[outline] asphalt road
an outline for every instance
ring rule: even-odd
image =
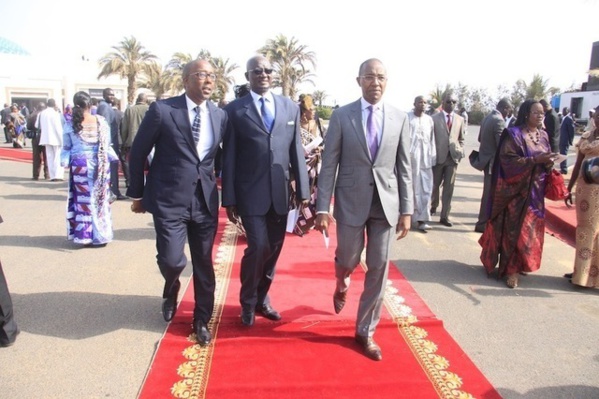
[[[81,249],[65,239],[66,183],[31,182],[31,164],[0,160],[0,212],[5,221],[0,227],[0,255],[13,297],[17,321],[22,331],[14,347],[0,349],[0,398],[135,398],[166,326],[160,314],[162,280],[155,262],[154,234],[150,215],[131,215],[128,201],[117,201],[113,207],[115,241],[104,248]],[[463,161],[459,166],[452,212],[454,227],[447,228],[434,221],[432,230],[427,234],[414,231],[394,246],[394,262],[465,351],[505,398],[561,399],[566,398],[599,398],[599,291],[574,288],[561,276],[572,268],[575,249],[547,234],[542,266],[538,272],[522,278],[519,289],[509,290],[502,281],[486,277],[480,262],[479,234],[473,231],[482,190],[482,174]],[[467,139],[467,153],[476,147],[477,127],[471,125]]]

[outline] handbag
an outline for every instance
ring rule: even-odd
[[[565,185],[564,179],[561,173],[557,169],[553,169],[546,175],[545,184],[545,198],[555,201],[561,200],[565,199],[568,195],[568,191]]]

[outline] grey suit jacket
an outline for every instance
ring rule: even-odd
[[[502,132],[506,128],[505,121],[501,113],[497,110],[493,110],[482,121],[478,139],[479,143],[480,143],[478,159],[471,163],[473,167],[481,171],[485,169],[490,172],[492,167]]]
[[[437,153],[437,165],[446,163],[448,153],[456,164],[463,158],[464,154],[463,143],[464,145],[465,127],[464,119],[454,111],[451,132],[448,131],[447,124],[444,112],[439,112],[433,115],[435,142]]]
[[[413,213],[413,193],[410,154],[410,132],[407,114],[387,104],[383,105],[384,116],[380,146],[375,159],[371,160],[362,121],[361,101],[359,100],[333,111],[325,139],[322,165],[318,180],[317,212],[329,212],[334,190],[334,216],[338,222],[352,226],[362,226],[368,218],[375,187],[378,192],[387,221],[392,227],[397,224],[400,214],[409,215]]]
[[[275,117],[272,132],[267,131],[255,106],[251,95],[247,95],[228,104],[225,109],[229,117],[229,122],[223,142],[222,193],[222,206],[236,206],[239,216],[257,216],[266,215],[272,205],[278,215],[287,214],[289,206],[289,189],[291,180],[295,180],[297,196],[302,200],[310,198],[307,170],[305,163],[300,131],[300,113],[298,105],[285,97],[274,95]]]

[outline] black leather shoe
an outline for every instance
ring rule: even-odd
[[[436,213],[436,208],[430,208],[430,213],[431,215],[435,215]]]
[[[346,302],[347,291],[343,292],[340,292],[336,290],[333,296],[334,308],[336,314],[339,314],[340,312],[343,308]]]
[[[281,320],[281,315],[269,304],[264,304],[266,305],[258,306],[256,308],[256,312],[260,314],[266,318],[270,320],[277,321]]]
[[[241,317],[241,321],[243,325],[250,327],[254,325],[255,319],[255,312],[250,310],[247,311],[242,309]]]
[[[372,338],[368,337],[364,337],[356,334],[355,337],[356,342],[361,346],[363,350],[365,355],[369,358],[373,360],[378,361],[382,360],[382,353],[380,348]]]
[[[210,332],[208,329],[206,324],[199,320],[195,320],[193,324],[197,342],[201,346],[206,346],[210,344],[212,337]]]
[[[448,227],[452,227],[453,225],[453,223],[448,219],[442,218],[441,220],[440,218],[440,223]]]
[[[121,194],[122,195],[118,195],[117,198],[117,200],[126,200],[130,198],[126,196]]]
[[[168,322],[172,320],[176,313],[177,307],[178,290],[176,290],[174,294],[169,297],[164,299],[162,306],[162,311],[164,320]]]

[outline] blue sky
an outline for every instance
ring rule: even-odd
[[[511,87],[519,78],[529,82],[536,72],[549,80],[549,85],[564,88],[586,81],[592,43],[599,40],[596,18],[599,13],[599,0],[573,0],[568,2],[508,0],[497,2],[467,0],[414,2],[408,4],[387,1],[377,3],[330,0],[321,1],[307,0],[300,1],[254,2],[231,0],[221,2],[179,1],[155,6],[150,2],[105,0],[92,2],[27,0],[18,2],[4,2],[0,7],[0,36],[17,42],[34,55],[46,57],[48,63],[70,63],[84,55],[94,62],[126,36],[134,36],[165,64],[176,51],[195,55],[203,48],[242,67],[235,73],[236,83],[244,83],[243,72],[246,61],[269,39],[281,34],[296,38],[317,55],[316,86],[305,86],[303,91],[323,90],[328,94],[327,103],[341,105],[359,98],[361,92],[355,80],[359,64],[372,56],[380,59],[387,65],[389,80],[385,100],[403,109],[411,109],[413,97],[422,93],[426,95],[438,85],[462,83],[471,87],[486,88],[492,95],[500,84]]]

